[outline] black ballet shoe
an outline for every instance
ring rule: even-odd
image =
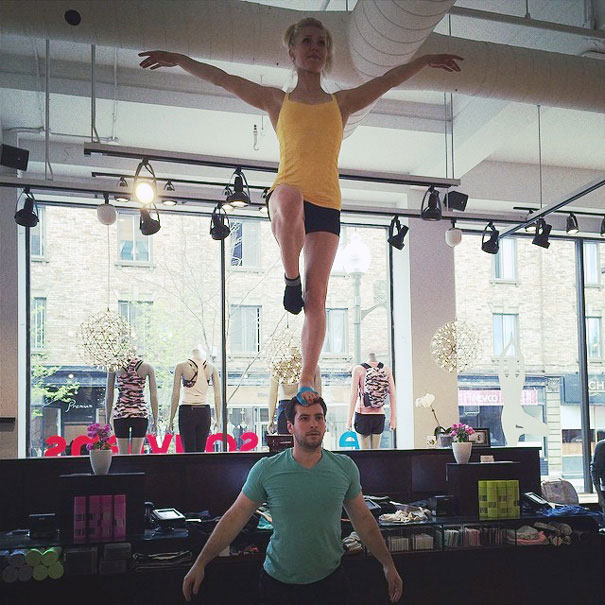
[[[295,315],[298,315],[304,307],[304,303],[302,295],[302,286],[299,282],[297,285],[286,285],[285,288],[283,300],[283,305],[286,311]]]

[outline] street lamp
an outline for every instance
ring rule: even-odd
[[[361,239],[358,234],[354,234],[350,242],[343,250],[343,263],[345,271],[353,280],[354,293],[353,308],[354,337],[355,339],[355,363],[361,363],[361,322],[366,313],[362,314],[361,305],[361,280],[363,276],[369,269],[371,262],[371,253],[369,248]]]

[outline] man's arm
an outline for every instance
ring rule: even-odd
[[[461,71],[456,61],[464,59],[456,55],[440,54],[438,55],[424,55],[407,64],[398,66],[390,70],[383,75],[352,89],[340,91],[335,95],[345,122],[350,115],[368,106],[391,89],[400,85],[426,67],[439,68],[448,71]]]
[[[222,517],[189,571],[186,575],[183,582],[183,593],[186,601],[190,602],[192,594],[196,596],[203,580],[206,565],[222,552],[225,548],[231,544],[243,528],[251,516],[260,504],[248,498],[245,493],[241,492],[234,503]]]
[[[377,522],[369,511],[363,497],[361,491],[356,497],[344,502],[344,507],[356,531],[364,544],[379,561],[382,564],[384,573],[388,584],[389,595],[391,602],[397,602],[401,597],[403,593],[403,582],[396,569],[391,555],[388,550],[380,531]]]

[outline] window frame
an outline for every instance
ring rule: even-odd
[[[599,288],[602,286],[600,262],[600,243],[593,241],[583,241],[584,271],[584,286],[588,288]],[[589,266],[591,266],[587,261],[590,255],[587,250],[595,250],[595,281],[588,281],[588,276]]]
[[[256,355],[260,352],[262,341],[262,305],[250,304],[231,304],[229,308],[229,330],[228,334],[229,340],[229,350],[232,356],[237,357],[247,357],[252,355]],[[233,320],[235,311],[240,312],[248,309],[256,309],[256,329],[255,331],[256,345],[254,349],[244,350],[235,350],[233,347]]]
[[[517,239],[513,237],[509,237],[503,239],[500,243],[500,247],[497,254],[493,256],[492,271],[492,278],[494,282],[501,283],[518,283],[517,243]],[[503,276],[503,269],[505,265],[503,255],[503,250],[510,246],[511,256],[513,273],[512,277]],[[498,276],[498,272],[500,272],[501,276]],[[506,242],[511,242],[510,244]]]
[[[505,350],[508,343],[502,342],[500,351],[496,352],[496,336],[495,323],[497,317],[501,318],[501,334],[504,339],[504,324],[503,322],[505,317],[510,317],[514,318],[513,325],[514,334],[513,332],[515,349],[509,354],[516,355],[517,346],[519,345],[519,313],[493,312],[492,315],[492,354],[493,358],[499,358]]]
[[[38,262],[47,260],[46,239],[46,214],[44,205],[40,205],[38,208],[38,216],[39,220],[37,226],[30,229],[29,234],[30,240],[29,244],[30,248],[30,260]],[[40,254],[35,254],[31,251],[33,250],[31,238],[32,238],[32,229],[39,229],[40,250]]]
[[[601,361],[603,358],[602,326],[602,317],[599,315],[586,315],[586,343],[587,361],[590,362]],[[589,320],[595,320],[595,324],[597,328],[598,344],[598,355],[594,356],[591,355],[591,348],[590,329],[591,321]]]
[[[30,321],[30,346],[32,352],[41,352],[46,350],[46,325],[47,297],[45,296],[31,296]],[[34,315],[38,318],[40,310],[37,306],[36,302],[38,302],[43,300],[41,322],[38,320],[34,321]],[[41,323],[41,327],[42,328],[37,324]],[[39,335],[41,332],[41,338]]]
[[[128,210],[117,210],[117,227],[116,231],[117,243],[117,257],[116,264],[127,266],[152,266],[152,237],[141,235],[138,225],[138,216],[135,212]],[[119,222],[121,217],[128,217],[131,219],[132,227],[131,233],[132,237],[131,242],[132,242],[133,258],[132,260],[122,258],[121,245],[121,241],[128,241],[122,239],[120,235],[120,229]],[[141,239],[147,243],[148,256],[148,260],[139,260],[135,258],[136,254],[137,233]]]
[[[260,225],[259,221],[242,219],[238,219],[230,221],[230,226],[231,230],[230,237],[230,254],[229,263],[227,266],[229,270],[262,271],[262,261]],[[238,244],[240,246],[241,256],[239,264],[233,264],[233,260],[237,258],[234,254],[235,248]],[[233,241],[234,234],[237,229],[240,233],[240,239],[239,243]],[[254,238],[250,238],[250,233],[247,237],[245,232],[252,228],[256,231]],[[246,261],[247,257],[252,253],[255,257],[249,265]],[[251,249],[255,251],[250,254]],[[253,239],[256,241],[249,241]]]
[[[324,339],[324,343],[320,355],[333,358],[345,358],[349,357],[349,307],[326,307],[326,334]],[[331,316],[334,311],[343,312],[343,352],[336,352],[331,350],[327,350],[327,347],[330,342],[331,332]]]

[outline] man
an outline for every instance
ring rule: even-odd
[[[221,519],[183,582],[183,592],[187,601],[197,592],[204,577],[206,565],[234,540],[259,505],[266,501],[272,515],[274,530],[269,543],[259,585],[262,605],[295,605],[313,603],[319,605],[345,605],[353,600],[341,563],[342,552],[340,518],[343,505],[357,533],[366,546],[382,564],[391,602],[397,602],[402,595],[403,584],[373,516],[369,512],[362,495],[357,467],[349,457],[324,450],[321,446],[326,427],[326,403],[319,397],[310,404],[302,406],[294,397],[285,409],[288,430],[294,437],[294,447],[274,456],[260,459],[250,471],[247,480],[235,502]]]

